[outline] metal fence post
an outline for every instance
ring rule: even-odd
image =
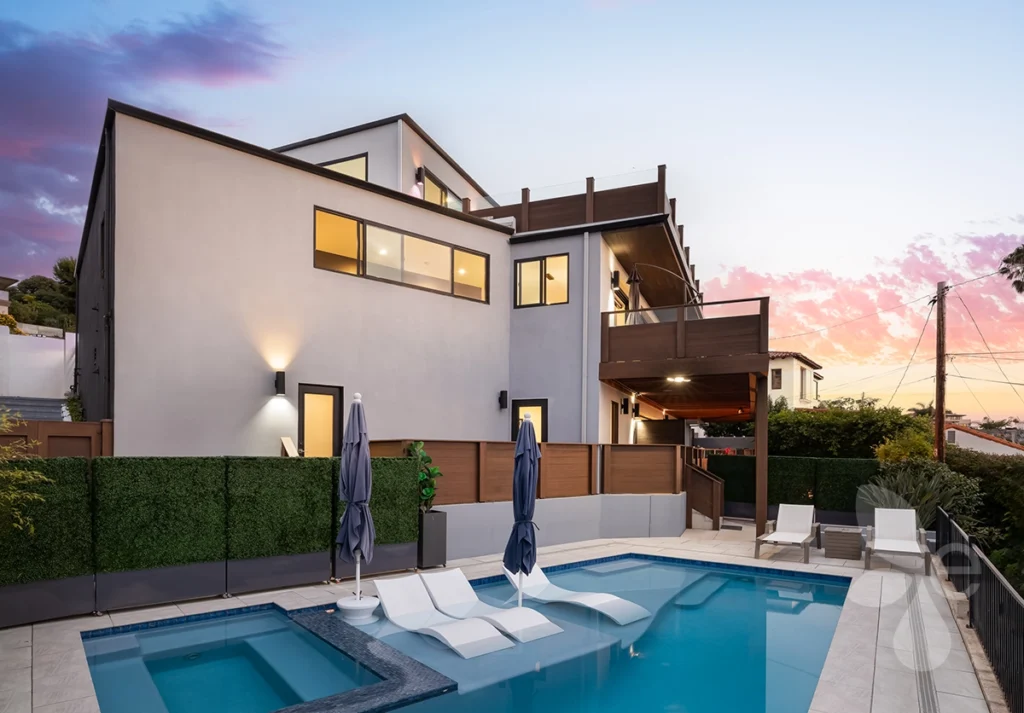
[[[968,619],[967,628],[974,628],[975,608],[975,595],[977,592],[977,583],[978,574],[974,564],[974,557],[972,539],[970,535],[965,532],[965,537],[967,552],[968,584],[967,588],[968,592]]]

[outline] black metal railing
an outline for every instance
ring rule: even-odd
[[[936,525],[936,545],[951,582],[958,591],[966,593],[969,601],[970,624],[976,631],[1003,691],[1009,711],[1013,713],[1024,713],[1024,599],[1008,582],[967,534],[940,507]]]

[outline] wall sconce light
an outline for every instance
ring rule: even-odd
[[[634,403],[633,406],[632,413],[634,418],[638,418],[640,415],[640,404],[638,403]]]
[[[620,288],[620,273],[617,269],[611,272],[611,288],[614,290]]]
[[[421,166],[417,168],[415,176],[416,178],[416,183],[421,186],[423,186],[425,179],[425,167]]]
[[[506,409],[508,406],[508,390],[501,390],[498,395],[498,399],[499,409],[502,410]]]
[[[621,400],[620,411],[621,409],[621,414],[630,414],[630,400],[627,396]]]
[[[286,396],[285,377],[285,371],[277,371],[275,374],[275,396]]]

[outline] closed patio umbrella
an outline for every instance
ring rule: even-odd
[[[538,466],[540,455],[530,414],[526,413],[524,420],[520,426],[516,444],[513,478],[513,509],[515,522],[505,550],[503,561],[505,568],[512,574],[519,573],[518,606],[522,606],[523,575],[531,572],[536,563],[536,551],[535,524],[533,520],[538,479]]]
[[[361,395],[356,393],[353,401],[343,439],[339,480],[339,497],[348,504],[341,519],[337,540],[339,557],[346,562],[354,562],[356,566],[356,600],[361,599],[360,576],[360,563],[362,558],[368,562],[372,561],[375,531],[368,503],[371,495],[372,477],[368,433]]]
[[[635,325],[644,324],[644,320],[640,311],[640,284],[642,280],[635,265],[634,265],[627,280],[629,287],[627,313],[625,321],[626,325]]]

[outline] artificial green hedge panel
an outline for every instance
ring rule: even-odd
[[[375,544],[382,545],[417,542],[419,533],[418,513],[419,509],[418,468],[416,459],[375,457],[371,459],[373,482],[370,504],[376,535]],[[338,519],[344,511],[345,504],[339,502]],[[338,459],[334,459],[336,474],[339,466]]]
[[[330,551],[332,541],[332,459],[328,458],[228,457],[227,481],[228,525],[228,558],[232,560]]]
[[[18,468],[39,472],[53,482],[40,484],[32,489],[44,498],[44,502],[32,502],[22,509],[25,515],[32,519],[35,531],[33,535],[7,527],[0,529],[0,585],[17,584],[87,575],[93,572],[92,522],[87,460],[80,458],[51,458],[17,462]]]
[[[814,504],[816,463],[818,459],[780,456],[768,458],[768,505],[776,505],[781,503],[794,504]]]
[[[133,458],[95,458],[92,463],[95,501],[95,533],[97,573],[116,572],[224,560],[227,552],[226,516],[225,458],[216,457]]]
[[[860,486],[869,483],[878,471],[878,462],[873,459],[818,459],[816,478],[815,506],[820,510],[855,512],[857,493]]]
[[[756,487],[755,456],[736,456],[710,455],[708,459],[708,471],[724,480],[724,495],[726,501],[734,502],[755,503]]]

